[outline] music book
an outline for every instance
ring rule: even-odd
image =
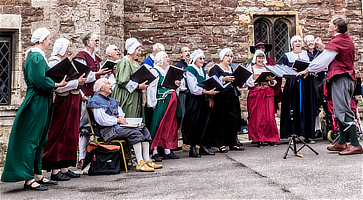
[[[233,83],[236,86],[243,87],[243,86],[247,80],[252,74],[249,70],[244,67],[240,65],[239,64],[233,72],[232,75],[233,77],[234,75],[235,79]]]
[[[148,68],[146,68],[143,64],[135,73],[130,76],[130,78],[131,80],[136,82],[140,84],[146,81],[148,82],[145,84],[150,84],[156,77],[150,72]]]
[[[54,82],[59,83],[63,80],[64,76],[67,75],[66,81],[68,81],[72,80],[73,77],[78,74],[78,72],[72,64],[68,58],[64,59],[56,65],[48,70],[45,75],[48,77],[50,77]]]
[[[199,86],[206,90],[213,90],[211,89],[216,88],[216,90],[220,90],[227,87],[230,83],[228,83],[224,85],[223,84],[216,75],[214,75],[210,77],[206,80],[202,82],[197,84]]]
[[[84,78],[87,78],[88,75],[92,69],[92,68],[85,65],[75,60],[72,61],[78,73],[73,76],[71,80],[77,79],[83,74],[85,74]]]
[[[262,72],[255,81],[256,82],[267,82],[269,81],[265,79],[267,78],[265,77],[270,76],[274,77],[275,75],[271,72]]]
[[[109,60],[110,61],[105,62],[102,67],[102,69],[107,68],[108,70],[112,70],[115,66],[117,63]]]
[[[297,61],[296,59],[292,67],[292,68],[296,68],[297,70],[297,72],[299,72],[303,71],[309,66],[310,62],[305,60],[299,59],[298,57]]]
[[[278,65],[278,64],[274,66],[267,66],[266,64],[265,68],[266,68],[274,74],[279,77],[290,78],[297,78],[296,76],[298,72],[297,72],[289,67],[285,65]]]
[[[175,89],[179,88],[175,85],[175,80],[181,80],[183,78],[183,74],[185,70],[179,68],[174,66],[169,66],[169,68],[163,81],[162,86],[166,88]]]

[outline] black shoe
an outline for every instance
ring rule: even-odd
[[[263,148],[263,142],[258,142],[257,145],[258,148]]]
[[[201,146],[199,150],[200,155],[215,155],[215,153],[210,151],[207,147],[203,146]]]
[[[242,151],[246,150],[242,147],[235,145],[237,146],[229,146],[230,151]]]
[[[80,174],[77,174],[73,172],[70,170],[69,169],[66,173],[62,173],[65,175],[71,178],[79,178],[80,176]]]
[[[322,133],[321,130],[316,130],[315,133],[315,138],[321,138],[322,137]]]
[[[193,157],[200,158],[201,157],[198,153],[195,146],[193,146],[192,148],[191,146],[189,153],[189,157]]]
[[[48,185],[46,184],[51,185],[57,185],[58,183],[58,182],[53,180],[49,180],[46,182],[44,182],[44,176],[41,180],[37,181],[36,182],[40,184],[43,184]]]
[[[163,160],[164,159],[179,159],[180,157],[175,155],[172,151],[170,154],[164,154]]]
[[[159,154],[156,154],[152,156],[152,159],[156,162],[162,162],[162,160],[159,156]]]
[[[277,144],[274,142],[269,142],[267,143],[271,146],[277,147]]]
[[[62,181],[66,181],[70,180],[70,177],[67,176],[60,171],[58,173],[54,175],[52,173],[51,178],[51,180]]]
[[[40,191],[44,191],[48,189],[48,187],[41,184],[39,186],[35,187],[31,186],[36,182],[34,181],[32,182],[28,185],[24,184],[24,190],[27,189]]]

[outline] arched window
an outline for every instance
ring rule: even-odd
[[[277,62],[284,54],[285,53],[289,51],[289,29],[287,24],[282,20],[276,20],[274,26],[274,34],[275,38],[274,40],[275,52],[275,56]]]
[[[254,43],[261,42],[268,43],[272,45],[272,49],[268,56],[270,57],[277,63],[284,54],[289,51],[289,40],[290,36],[295,35],[295,15],[288,16],[274,15],[254,15]]]
[[[260,42],[269,43],[269,27],[268,23],[262,20],[257,20],[254,24],[254,31],[255,35],[254,36],[255,42]]]

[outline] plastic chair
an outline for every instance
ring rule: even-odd
[[[90,126],[93,137],[93,141],[97,144],[102,144],[105,142],[99,142],[95,133],[95,127],[99,126],[94,119],[93,112],[88,108],[87,107],[87,100],[85,103],[85,108],[87,116]],[[125,153],[126,149],[124,148],[128,147],[128,144],[126,140],[115,140],[117,139],[110,141],[110,144],[115,144],[120,146],[121,147],[121,151],[124,163],[124,165],[126,173],[128,172],[126,159],[125,158]],[[131,161],[131,153],[129,153],[129,158]],[[133,169],[133,164],[132,167]]]

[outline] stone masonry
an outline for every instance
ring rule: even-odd
[[[359,0],[284,0],[280,1],[268,0],[213,0],[202,0],[198,1],[192,0],[185,0],[181,1],[177,0],[146,0],[142,1],[138,0],[125,1],[125,22],[124,26],[125,38],[135,37],[142,42],[144,51],[139,60],[140,61],[151,53],[153,44],[159,42],[165,45],[166,50],[171,59],[172,63],[176,64],[180,59],[178,52],[180,48],[185,45],[189,46],[192,50],[201,49],[206,53],[206,61],[218,62],[219,58],[218,54],[220,50],[226,47],[232,48],[234,55],[233,62],[238,64],[242,63],[252,56],[249,52],[249,46],[254,45],[253,24],[255,15],[268,17],[291,15],[296,16],[296,33],[302,36],[309,34],[322,38],[323,42],[327,43],[331,38],[327,32],[328,25],[331,18],[334,14],[345,14],[349,20],[349,33],[355,44],[356,50],[356,69],[361,72],[363,55],[362,30],[362,2]],[[248,90],[244,87],[242,90],[241,105],[244,119],[247,117],[247,112],[246,101]]]
[[[32,32],[41,27],[47,27],[51,32],[52,40],[53,44],[58,37],[63,37],[71,41],[71,49],[72,53],[76,54],[84,48],[82,41],[83,36],[89,32],[93,32],[100,35],[100,50],[97,54],[103,59],[106,59],[105,50],[108,45],[115,44],[123,51],[124,44],[123,35],[123,0],[103,0],[99,1],[93,0],[82,0],[78,1],[66,0],[0,0],[0,32],[7,30],[18,32],[18,38],[15,37],[17,45],[17,49],[12,52],[15,56],[15,63],[14,70],[12,70],[11,101],[10,105],[0,106],[0,164],[4,162],[7,141],[16,112],[25,96],[26,90],[26,85],[23,79],[22,68],[24,61],[24,54],[27,49],[33,45],[30,41]],[[52,44],[50,48],[45,54],[49,58],[52,51]],[[14,28],[14,24],[20,25]]]

